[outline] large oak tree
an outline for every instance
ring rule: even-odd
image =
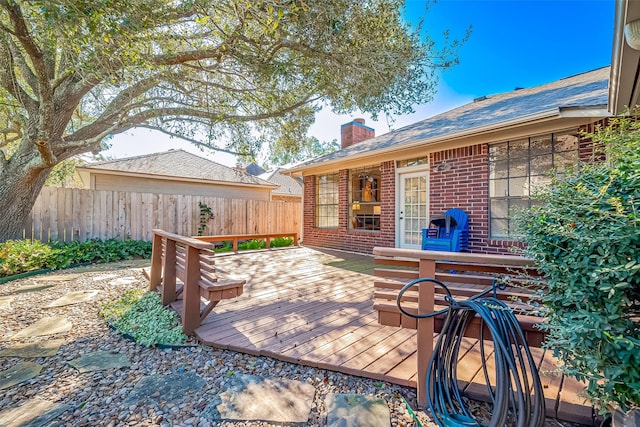
[[[262,1],[228,0],[73,0],[33,1],[0,0],[0,149],[0,241],[10,238],[20,229],[53,166],[64,160],[85,152],[100,152],[106,138],[135,127],[147,127],[215,147],[217,141],[230,141],[220,148],[252,156],[264,143],[295,151],[319,106],[327,105],[340,114],[358,109],[370,113],[402,114],[411,111],[412,106],[431,100],[436,82],[435,71],[455,63],[457,42],[445,40],[440,48],[404,22],[402,0],[280,0]]]

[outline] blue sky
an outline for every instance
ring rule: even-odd
[[[384,116],[374,123],[369,116],[357,113],[339,117],[326,110],[319,113],[309,134],[323,140],[339,139],[340,125],[356,117],[365,117],[367,125],[376,129],[376,136],[470,102],[476,97],[511,91],[518,87],[530,87],[609,65],[611,60],[615,0],[522,0],[440,0],[425,13],[425,1],[408,0],[406,10],[407,19],[412,22],[424,16],[424,27],[435,41],[439,41],[444,30],[449,29],[451,37],[460,38],[471,24],[472,30],[470,38],[459,52],[460,64],[442,73],[435,100],[427,105],[417,106],[414,114],[396,117],[392,128]],[[182,148],[204,156],[223,164],[234,165],[236,160],[229,155],[203,153],[188,143],[146,130],[135,130],[123,135],[118,135],[111,140],[112,148],[103,154],[119,158],[166,150],[170,148]]]

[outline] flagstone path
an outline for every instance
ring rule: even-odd
[[[117,297],[124,290],[147,285],[135,268],[122,271],[78,274],[51,274],[0,285],[0,332],[5,325],[0,341],[0,426],[99,425],[195,425],[203,427],[218,425],[231,426],[292,425],[327,425],[351,427],[362,426],[373,427],[395,425],[413,426],[413,422],[397,396],[400,391],[415,399],[412,390],[373,381],[241,354],[197,346],[172,350],[148,349],[123,338],[108,328],[97,316],[98,303]],[[350,391],[350,394],[333,394],[339,391]],[[380,417],[382,421],[370,424]]]
[[[98,314],[101,304],[115,299],[128,289],[146,289],[148,283],[139,268],[149,262],[140,265],[124,264],[87,268],[23,279],[0,285],[0,426],[149,426],[246,427],[278,425],[349,427],[413,427],[417,425],[405,402],[415,403],[415,389],[271,359],[196,345],[174,349],[146,348],[122,337],[108,327]],[[415,415],[424,426],[435,426],[425,411],[416,411]],[[486,417],[486,405],[470,402],[474,414]],[[561,423],[551,419],[546,426],[560,427]]]

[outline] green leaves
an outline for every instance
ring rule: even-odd
[[[607,127],[587,136],[595,141],[604,141],[608,162],[582,165],[564,178],[556,177],[549,189],[537,196],[540,204],[517,219],[524,238],[528,243],[527,254],[535,259],[539,270],[545,274],[548,286],[542,296],[549,335],[545,344],[562,362],[565,373],[586,382],[588,396],[604,413],[610,404],[626,409],[640,406],[640,271],[640,170],[640,126],[635,119],[616,119]]]
[[[90,262],[102,263],[137,258],[151,258],[151,242],[127,239],[123,240],[111,239],[103,241],[99,239],[92,239],[88,241],[65,243],[54,242],[47,244],[38,241],[22,240],[18,241],[10,240],[0,244],[0,277],[7,276],[44,268],[54,269],[63,269],[75,264]]]
[[[148,347],[160,344],[169,344],[173,345],[185,343],[187,336],[182,332],[177,313],[162,306],[159,293],[153,292],[145,292],[138,289],[125,291],[120,299],[104,304],[100,311],[100,315],[119,332],[133,337],[136,342]]]

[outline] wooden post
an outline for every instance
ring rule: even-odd
[[[191,335],[195,329],[200,325],[200,295],[198,282],[200,275],[200,259],[199,250],[187,244],[185,247],[186,252],[185,267],[183,296],[183,332],[188,335]]]
[[[265,241],[266,239],[266,249],[270,249],[271,247],[271,240],[272,236],[267,235]]]
[[[418,364],[417,394],[418,406],[423,408],[427,407],[426,387],[432,387],[432,385],[426,383],[426,378],[430,359],[433,352],[434,338],[434,318],[417,319],[417,346]],[[435,287],[433,282],[423,282],[418,285],[418,314],[434,313],[434,299]],[[419,266],[419,278],[435,278],[435,260],[431,259],[420,259]]]
[[[165,256],[164,277],[162,281],[162,287],[161,296],[163,305],[168,305],[176,300],[176,245],[176,241],[166,237],[165,248]]]
[[[160,286],[162,278],[162,237],[154,232],[153,236],[152,245],[151,269],[150,273],[149,290],[154,291]]]
[[[233,252],[238,252],[238,237],[234,237],[233,242],[233,248],[232,246]]]

